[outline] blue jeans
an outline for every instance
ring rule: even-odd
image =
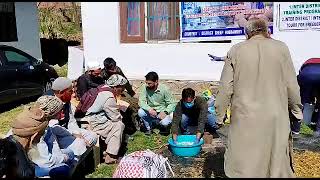
[[[319,88],[320,90],[320,64],[310,64],[303,68],[300,72],[298,77],[298,81],[300,88],[301,101],[304,107],[303,108],[303,120],[305,124],[309,125],[313,120],[312,116],[315,114],[314,111],[315,109],[319,109],[320,105],[319,98],[320,100]],[[316,126],[317,131],[320,131],[320,119],[318,116],[317,121],[317,128]],[[296,124],[293,129],[296,131],[300,130],[300,127]],[[316,98],[316,103],[314,104],[315,100]],[[315,105],[310,105],[313,104]]]
[[[192,119],[191,119],[187,116],[184,114],[182,114],[181,126],[185,133],[186,134],[190,134],[191,132],[191,130],[189,126],[190,122],[192,122]],[[214,129],[216,126],[216,116],[214,114],[210,113],[208,113],[207,118],[208,116],[208,121],[205,123],[208,124],[210,128]]]
[[[62,176],[66,177],[69,176],[70,168],[67,164],[63,163],[62,164],[56,165],[52,167],[48,168],[46,168],[40,167],[36,165],[35,168],[35,173],[36,177],[42,177],[46,176],[55,177]]]
[[[138,111],[138,115],[141,119],[145,126],[147,130],[151,130],[154,126],[159,124],[166,127],[167,126],[172,123],[172,118],[168,114],[162,121],[161,119],[157,117],[155,118],[150,116],[149,112],[141,108]]]

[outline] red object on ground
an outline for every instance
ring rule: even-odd
[[[311,58],[309,59],[303,63],[303,64],[300,69],[300,72],[306,65],[313,64],[320,64],[320,58]]]

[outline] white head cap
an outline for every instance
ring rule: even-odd
[[[87,70],[96,70],[102,67],[100,63],[96,61],[90,61],[88,62],[87,63]]]
[[[72,81],[69,79],[65,77],[58,77],[52,84],[52,90],[57,91],[62,91],[72,86]]]

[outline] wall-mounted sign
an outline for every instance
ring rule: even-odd
[[[180,35],[181,41],[205,41],[220,40],[241,39],[245,39],[244,32],[244,26],[249,19],[254,17],[263,18],[269,22],[269,29],[272,34],[273,30],[273,2],[181,2],[181,22],[180,20],[181,33]]]
[[[320,29],[320,2],[281,2],[279,6],[279,29],[280,31],[291,30],[297,30],[316,29]]]

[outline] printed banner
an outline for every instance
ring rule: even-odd
[[[181,19],[180,23],[181,31],[180,37],[181,41],[205,41],[220,40],[243,39],[245,38],[244,33],[244,28],[243,28],[248,20],[254,17],[263,18],[269,22],[269,29],[272,34],[273,32],[273,2],[181,2]]]
[[[282,2],[280,3],[279,12],[279,29],[280,31],[291,30],[297,30],[316,29],[320,29],[320,2]]]

